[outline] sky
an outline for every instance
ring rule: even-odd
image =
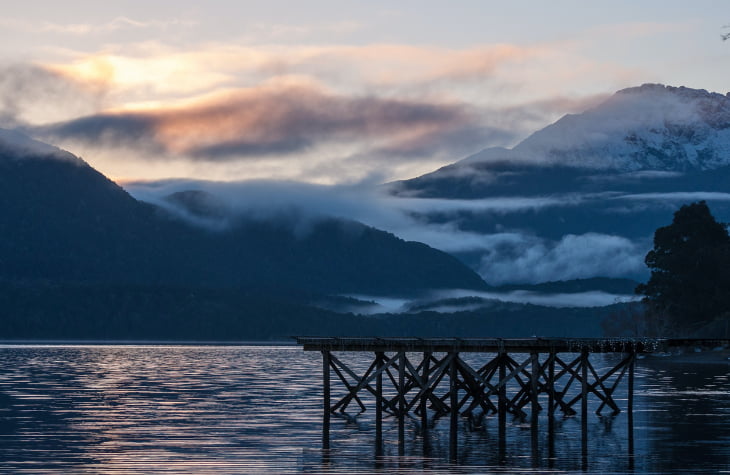
[[[324,185],[378,183],[417,176],[491,146],[511,146],[565,114],[581,112],[601,102],[617,90],[650,82],[727,92],[730,73],[730,43],[720,40],[730,22],[730,4],[714,1],[513,1],[306,1],[114,1],[0,1],[3,12],[0,22],[0,128],[16,128],[73,152],[114,180],[126,182],[175,178],[227,181],[254,180],[292,181]]]
[[[651,82],[725,93],[730,89],[730,41],[721,40],[730,30],[730,3],[705,0],[688,1],[662,0],[591,2],[567,0],[463,1],[294,1],[155,0],[98,1],[0,0],[0,128],[17,130],[74,153],[140,199],[168,206],[161,197],[182,189],[206,189],[246,215],[265,218],[296,207],[306,221],[320,215],[354,219],[449,252],[478,253],[483,257],[475,269],[488,283],[533,282],[602,276],[635,276],[646,270],[642,260],[651,245],[651,235],[635,241],[615,234],[586,233],[550,239],[516,228],[489,235],[460,228],[457,221],[429,222],[417,217],[430,210],[453,215],[473,209],[506,213],[516,210],[579,206],[573,195],[527,199],[518,196],[476,201],[407,199],[390,196],[374,185],[420,176],[490,147],[511,147],[566,114],[580,113],[602,103],[618,90]],[[673,196],[662,200],[667,208],[682,204]]]

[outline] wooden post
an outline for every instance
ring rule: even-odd
[[[540,372],[539,357],[537,352],[533,351],[531,354],[531,369],[530,388],[531,410],[531,441],[533,465],[536,465],[539,461],[538,432],[538,412],[539,408],[538,397],[538,381]]]
[[[420,403],[421,419],[421,430],[425,437],[426,432],[428,429],[427,398],[428,390],[423,390]],[[429,380],[429,369],[430,365],[431,353],[429,352],[424,352],[423,357],[423,366],[422,379],[426,384]]]
[[[548,464],[551,469],[553,467],[555,456],[555,423],[554,419],[555,399],[555,363],[556,353],[552,349],[549,355],[548,372]]]
[[[635,363],[636,355],[635,350],[632,349],[631,356],[629,363],[628,373],[628,406],[627,411],[628,415],[628,419],[627,423],[628,427],[628,436],[629,468],[632,472],[634,469],[634,442],[633,419],[634,374]]]
[[[457,357],[458,353],[451,353],[450,351],[449,356],[451,357],[449,374],[450,382],[449,386],[450,390],[450,419],[449,448],[450,460],[453,464],[457,462],[458,424],[458,390],[456,382],[457,372]]]
[[[398,393],[399,397],[398,410],[398,451],[400,456],[404,456],[405,434],[405,387],[405,361],[406,355],[404,350],[400,355],[398,370]]]
[[[384,353],[382,352],[376,352],[376,369],[378,372],[376,378],[376,423],[375,421],[376,429],[376,455],[379,456],[383,455],[383,434],[382,429],[383,417],[382,413],[383,399],[382,389],[383,381],[382,372]]]
[[[507,411],[506,384],[505,380],[506,376],[506,354],[504,351],[500,351],[498,358],[499,358],[499,383],[504,383],[499,387],[498,394],[498,442],[499,458],[500,462],[504,462],[506,459],[506,413]]]
[[[628,373],[628,411],[629,417],[633,417],[633,403],[634,381],[635,357],[635,352],[632,351],[631,356],[629,363]]]
[[[538,422],[538,412],[539,410],[538,395],[539,371],[540,367],[538,353],[533,351],[531,354],[531,369],[530,388],[531,410],[531,423],[536,426]]]
[[[589,354],[587,349],[583,349],[581,353],[581,437],[581,441],[583,469],[587,471],[588,451],[588,444],[587,440],[588,424],[587,417],[588,419],[588,354]]]
[[[323,449],[328,450],[330,446],[330,414],[331,410],[330,401],[330,352],[326,350],[322,351],[323,359],[323,424],[322,441]]]

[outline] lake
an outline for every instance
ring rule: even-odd
[[[0,347],[0,470],[4,473],[353,473],[508,473],[581,472],[580,418],[557,416],[554,453],[549,455],[545,416],[541,414],[538,450],[532,451],[530,424],[509,417],[504,454],[497,454],[497,416],[489,416],[481,428],[470,428],[466,420],[460,421],[458,465],[448,462],[448,419],[438,422],[424,441],[410,421],[406,427],[405,456],[397,456],[397,423],[393,417],[384,421],[385,452],[376,458],[373,410],[353,421],[336,417],[332,419],[330,451],[322,451],[321,356],[292,346],[61,345],[4,345]],[[730,364],[673,363],[670,359],[648,358],[637,362],[634,419],[634,459],[628,457],[627,417],[625,411],[615,417],[600,418],[591,412],[589,422],[588,471],[598,473],[730,473]],[[620,407],[625,407],[625,395],[617,395]],[[594,355],[594,364],[610,356]]]

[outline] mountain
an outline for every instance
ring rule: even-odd
[[[730,220],[730,96],[689,88],[646,84],[619,91],[597,107],[580,114],[568,115],[531,135],[512,149],[490,148],[428,174],[388,185],[393,196],[427,201],[461,200],[465,203],[461,210],[437,211],[420,211],[417,217],[428,222],[452,226],[460,231],[480,234],[494,246],[471,250],[460,250],[457,255],[476,270],[490,283],[536,283],[548,280],[565,280],[605,276],[640,280],[644,278],[643,257],[650,247],[654,230],[671,222],[673,212],[682,204],[706,199],[717,219]]]
[[[730,165],[730,96],[682,87],[646,84],[638,87],[621,90],[599,106],[581,114],[567,115],[556,122],[533,134],[513,148],[489,148],[441,169],[414,179],[397,183],[396,191],[420,196],[467,197],[490,196],[516,190],[515,186],[520,186],[520,193],[530,195],[564,191],[567,183],[578,184],[578,177],[586,179],[582,189],[595,191],[618,186],[639,191],[651,182],[660,182],[681,176],[690,178],[695,187],[700,180],[696,178],[712,176],[701,172],[724,170]],[[715,179],[709,182],[710,188],[720,188],[724,180]],[[532,179],[531,172],[547,173],[547,179]],[[528,175],[528,182],[520,181],[523,175]]]
[[[621,90],[598,107],[578,115],[567,115],[555,123],[533,134],[513,149],[512,153],[525,159],[575,167],[606,169],[627,172],[642,170],[656,170],[671,171],[712,170],[730,165],[730,96],[682,87],[677,88],[654,84],[646,84],[639,87]]]
[[[162,208],[138,201],[75,155],[11,131],[0,130],[0,234],[0,282],[35,282],[89,285],[182,286],[189,288],[232,288],[263,289],[272,294],[307,292],[326,294],[361,292],[384,294],[421,292],[433,288],[484,288],[485,284],[477,275],[451,256],[419,243],[403,241],[393,235],[356,222],[323,218],[307,223],[306,229],[295,229],[286,222],[237,219],[223,229],[197,226],[179,218]],[[216,207],[201,194],[186,193],[169,198],[184,203],[197,212],[213,212]]]

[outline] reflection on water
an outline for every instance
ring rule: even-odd
[[[705,468],[708,473],[730,472],[730,388],[729,375],[730,365],[671,364],[667,361],[654,363],[650,374],[643,380],[642,393],[646,404],[643,431],[649,444],[648,450],[655,455],[651,459],[651,469],[658,472],[684,471],[688,473],[696,473],[699,467]]]
[[[0,471],[7,473],[254,473],[259,472],[350,473],[354,472],[451,473],[581,471],[580,418],[556,418],[553,442],[548,436],[546,416],[542,414],[535,448],[529,423],[509,418],[504,448],[500,455],[497,417],[487,417],[479,428],[462,419],[459,436],[459,465],[448,464],[448,420],[437,421],[424,438],[415,419],[406,421],[405,456],[398,457],[397,422],[389,417],[384,424],[385,454],[375,457],[374,418],[371,410],[355,420],[332,418],[331,451],[321,451],[321,360],[319,354],[305,353],[298,347],[172,346],[5,346],[0,349]],[[634,470],[638,473],[713,473],[730,469],[730,384],[727,365],[680,365],[642,361],[637,366],[634,420],[635,450]],[[610,419],[590,415],[588,470],[603,473],[629,471],[626,412]],[[625,393],[617,395],[620,407],[625,407]]]

